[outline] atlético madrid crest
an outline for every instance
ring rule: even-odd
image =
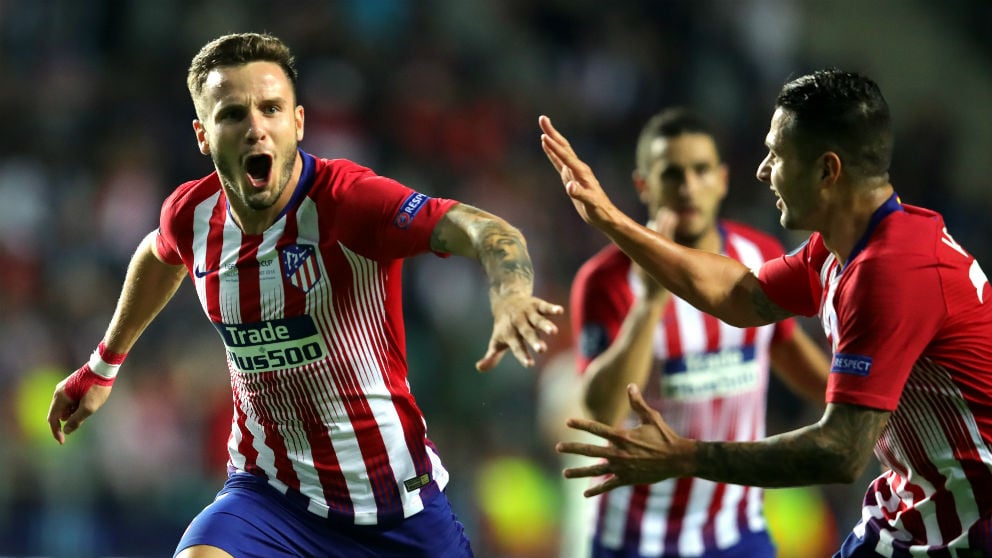
[[[281,249],[281,260],[284,276],[296,287],[306,292],[312,289],[321,278],[315,247],[311,245],[294,244]]]

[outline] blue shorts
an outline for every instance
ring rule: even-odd
[[[179,542],[175,554],[190,546],[207,545],[219,548],[238,558],[296,558],[309,557],[332,558],[472,558],[473,554],[461,524],[454,515],[444,494],[437,494],[426,505],[424,510],[395,524],[385,525],[359,525],[321,518],[290,502],[288,498],[259,477],[242,473],[232,475],[212,503],[194,518]]]

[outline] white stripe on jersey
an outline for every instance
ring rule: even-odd
[[[194,230],[193,235],[194,286],[204,312],[208,308],[205,288],[206,272],[208,268],[205,260],[206,246],[210,225],[210,219],[220,196],[220,190],[214,195],[209,197],[195,207],[193,225]]]
[[[645,513],[640,526],[641,537],[639,551],[643,556],[661,556],[664,550],[664,544],[668,528],[667,517],[657,513]],[[664,482],[650,489],[645,504],[645,510],[660,509],[668,509],[672,504],[675,482]],[[610,548],[620,548],[618,546]]]

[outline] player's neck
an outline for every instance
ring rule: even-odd
[[[892,195],[894,191],[890,183],[851,196],[832,208],[827,226],[821,232],[825,245],[835,256],[841,264],[846,264],[854,248],[866,233],[875,213]]]

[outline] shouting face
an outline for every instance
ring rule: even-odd
[[[211,156],[233,210],[244,230],[260,224],[266,227],[288,202],[293,190],[286,187],[298,179],[301,165],[298,161],[297,145],[303,136],[304,108],[295,105],[295,95],[291,82],[279,65],[271,62],[255,61],[243,65],[218,67],[209,74],[196,104],[199,118],[193,123],[201,152]]]

